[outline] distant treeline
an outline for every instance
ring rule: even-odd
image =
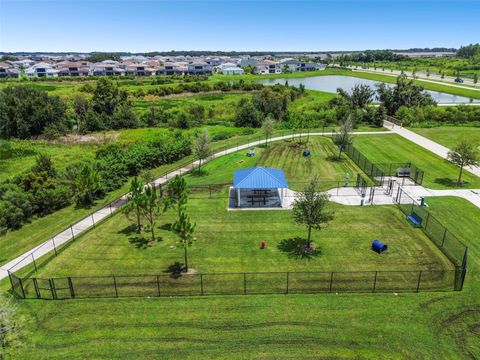
[[[388,49],[344,51],[340,50],[332,51],[325,50],[309,51],[214,51],[192,50],[175,50],[165,51],[139,52],[93,52],[89,53],[81,52],[0,52],[0,55],[7,54],[5,55],[23,56],[36,55],[40,54],[49,55],[79,55],[88,54],[91,56],[98,56],[101,54],[111,54],[116,57],[137,55],[152,56],[199,56],[203,55],[210,56],[236,56],[240,55],[261,56],[270,55],[272,56],[284,54],[319,54],[324,53],[337,54],[360,53],[367,51],[418,52],[455,52],[459,49],[453,48],[433,47],[435,48],[421,48],[399,49]]]
[[[477,59],[480,55],[480,44],[478,43],[476,44],[471,44],[467,46],[463,46],[457,51],[457,55],[458,57],[467,58],[472,58],[477,57]]]

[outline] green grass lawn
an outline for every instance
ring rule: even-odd
[[[228,186],[214,191],[212,200],[206,192],[192,192],[188,211],[197,225],[195,246],[191,250],[191,266],[200,272],[288,271],[301,270],[408,270],[450,268],[449,263],[419,229],[412,228],[406,221],[403,214],[396,207],[351,207],[332,204],[336,214],[335,219],[328,228],[314,235],[321,254],[314,259],[303,261],[291,258],[291,251],[285,248],[294,243],[294,238],[305,236],[305,229],[293,223],[290,211],[227,211],[228,197]],[[122,214],[117,215],[76,241],[42,270],[39,276],[56,276],[90,274],[149,274],[166,271],[169,266],[182,259],[183,251],[175,246],[178,237],[170,230],[170,225],[175,221],[176,211],[171,210],[159,217],[156,232],[160,240],[150,243],[148,234],[136,235],[132,219],[128,219]],[[234,169],[260,165],[283,169],[289,181],[301,189],[311,176],[318,175],[320,179],[329,181],[324,188],[335,187],[337,179],[343,182],[343,175],[347,170],[351,174],[357,171],[348,158],[340,162],[329,158],[336,152],[330,139],[322,137],[311,137],[309,147],[313,154],[309,159],[302,156],[303,147],[299,147],[295,142],[285,141],[271,144],[266,148],[258,148],[256,157],[247,157],[243,151],[216,159],[204,165],[203,176],[189,174],[186,181],[193,185],[232,182]],[[372,240],[377,238],[389,243],[392,249],[384,256],[378,256],[369,249]],[[267,240],[268,251],[259,251],[260,240]],[[378,219],[382,219],[384,225],[378,226]]]
[[[454,165],[423,148],[395,134],[387,135],[368,135],[356,136],[354,142],[355,147],[367,157],[371,161],[375,163],[381,163],[412,162],[425,172],[423,186],[429,188],[438,189],[455,188],[455,181],[458,177],[459,169]],[[480,178],[470,173],[464,171],[462,178],[465,182],[462,187],[469,188],[480,188]]]
[[[196,241],[189,251],[189,266],[199,272],[326,271],[452,269],[450,263],[421,231],[409,225],[403,214],[395,207],[353,207],[331,204],[335,213],[335,218],[327,228],[312,235],[321,254],[311,259],[292,258],[290,247],[296,237],[304,238],[307,234],[304,228],[293,223],[290,211],[227,211],[228,194],[224,191],[222,195],[215,194],[213,199],[195,198],[189,201],[189,213],[197,225],[195,233]],[[177,262],[183,263],[183,250],[176,247],[177,237],[170,229],[170,224],[175,221],[176,211],[172,210],[158,217],[156,232],[159,240],[152,243],[148,233],[136,234],[133,219],[128,219],[122,214],[118,214],[71,244],[62,254],[51,261],[38,273],[38,277],[127,274],[157,274],[168,273],[168,268]],[[391,251],[381,256],[370,250],[371,241],[378,238],[388,242]],[[267,248],[264,252],[259,249],[261,240],[267,241]],[[378,225],[378,219],[385,222]]]
[[[252,157],[246,157],[247,150],[227,155],[203,165],[203,171],[206,175],[198,176],[195,172],[187,176],[187,181],[191,184],[220,184],[232,182],[234,170],[254,166],[262,166],[278,168],[283,170],[289,183],[289,188],[300,191],[312,177],[318,176],[321,188],[326,190],[337,186],[338,182],[344,183],[345,174],[348,173],[352,182],[355,181],[356,173],[362,172],[348,157],[344,156],[342,161],[337,160],[338,151],[329,138],[321,136],[310,136],[308,145],[299,142],[303,139],[281,141],[255,147],[256,156]],[[311,157],[303,157],[303,151],[308,148],[311,152]],[[307,137],[303,137],[304,142]]]
[[[329,358],[356,359],[471,359],[480,357],[480,336],[477,329],[480,322],[479,281],[480,250],[478,241],[480,210],[463,199],[442,197],[428,200],[429,210],[463,239],[470,249],[469,271],[463,292],[431,293],[298,295],[238,296],[211,296],[201,297],[94,299],[55,301],[24,300],[19,302],[19,311],[28,318],[25,346],[17,352],[17,358],[34,359],[54,359],[119,358],[126,359],[149,358],[175,359],[179,357],[187,359],[243,359],[255,356],[264,359]],[[192,249],[192,260],[196,249],[196,243]]]
[[[103,199],[98,201],[94,208],[86,209],[78,209],[73,205],[41,218],[32,219],[30,223],[26,224],[19,230],[9,232],[4,236],[0,237],[0,243],[2,247],[0,254],[0,264],[4,263],[23,253],[33,247],[49,239],[70,225],[80,220],[95,210],[107,204],[128,190],[129,185],[125,184],[122,188],[109,194]],[[219,126],[209,126],[208,129],[212,136],[225,133],[232,137],[212,142],[212,150],[218,151],[238,145],[264,139],[260,129],[250,133],[250,129],[235,128]],[[42,143],[41,149],[46,149],[45,153],[51,153],[56,166],[64,167],[70,162],[75,162],[83,158],[93,158],[96,146],[78,145],[71,146]],[[160,134],[169,130],[160,128],[136,129],[122,130],[115,134],[116,141],[126,144],[134,142],[152,140]],[[343,181],[345,172],[355,167],[350,161],[339,163],[331,162],[331,167],[335,172],[333,177],[328,178],[328,188],[336,181]],[[35,160],[35,155],[29,155],[23,159],[18,159],[20,163],[29,165],[22,167],[9,167],[10,177],[17,175],[31,167]],[[153,176],[159,176],[165,172],[178,166],[194,160],[192,155],[173,164],[167,165],[151,170]],[[230,182],[234,166],[232,165],[229,170],[218,174],[219,178],[215,178],[213,173],[210,182]],[[306,164],[308,160],[304,161],[299,148],[295,153],[295,159],[302,161],[298,164]],[[292,134],[292,130],[276,130],[273,136]],[[382,130],[378,128],[360,127],[358,131]],[[292,175],[293,181],[306,181],[305,179],[297,178],[293,170]],[[195,183],[200,184],[206,178],[202,177],[195,177]],[[29,141],[27,148],[38,148],[33,141]],[[312,144],[317,144],[315,138],[311,136]],[[242,158],[243,155],[238,154],[232,156]],[[263,149],[256,147],[260,154]],[[251,159],[257,162],[258,157]],[[302,165],[303,171],[308,170]],[[85,150],[80,152],[77,148]],[[209,164],[204,168],[208,169]],[[53,149],[58,149],[57,153]],[[227,157],[226,162],[230,162]]]
[[[409,128],[413,131],[451,149],[457,145],[461,140],[466,140],[480,147],[480,127],[447,126],[440,126],[442,127],[424,128]]]

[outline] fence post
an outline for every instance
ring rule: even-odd
[[[55,256],[59,255],[57,253],[56,245],[54,240],[54,236],[52,239],[52,241],[54,248]]]
[[[286,275],[286,294],[290,293],[289,292],[289,272],[287,272]]]
[[[57,298],[56,295],[55,287],[53,279],[49,279],[48,281],[49,281],[50,288],[51,290],[52,298],[55,299]]]
[[[12,290],[14,290],[14,286],[13,281],[12,279],[10,270],[7,270],[7,272],[10,282]]]
[[[203,274],[200,274],[200,278],[201,292],[202,297],[204,294],[203,279]]]
[[[422,270],[419,271],[419,276],[417,282],[416,292],[419,292],[420,282],[421,282]]]
[[[426,218],[424,229],[427,230],[428,221],[430,216],[430,214],[428,211],[427,216],[427,220]]]
[[[378,271],[375,271],[375,274],[373,287],[372,292],[374,293],[376,289],[377,277],[377,275]]]
[[[330,278],[330,284],[329,291],[331,294],[332,290],[333,280],[334,273],[332,270]]]
[[[244,295],[246,295],[247,287],[246,289],[247,282],[246,278],[246,274],[244,271]]]
[[[68,277],[67,279],[68,281],[70,292],[72,298],[75,298],[75,294],[72,281],[71,278],[72,277]]]
[[[72,240],[75,240],[75,235],[74,234],[72,224],[70,227],[72,236]]]
[[[442,248],[444,245],[445,240],[447,232],[447,228],[445,226],[445,229],[441,245]]]
[[[18,278],[20,286],[22,292],[22,296],[24,300],[26,297],[23,285],[23,282],[21,278]]]
[[[33,251],[31,254],[35,270],[37,273],[37,268],[35,260],[33,255]]]
[[[114,275],[113,277],[113,281],[115,290],[115,294],[117,298],[118,297],[118,293],[116,281],[116,277]]]
[[[35,291],[37,298],[41,298],[40,290],[39,290],[37,278],[33,278],[33,282],[35,290]]]

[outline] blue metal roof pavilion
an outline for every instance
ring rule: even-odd
[[[288,184],[283,171],[279,169],[270,168],[258,166],[239,170],[235,170],[233,186],[234,189],[269,189],[288,188]]]

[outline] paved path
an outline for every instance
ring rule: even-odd
[[[479,85],[474,85],[472,80],[464,79],[465,84],[469,84],[472,86],[465,86],[458,83],[454,82],[454,78],[450,81],[436,77],[432,75],[428,77],[420,75],[417,72],[416,76],[416,80],[448,86],[453,87],[469,90],[480,91]],[[401,71],[395,70],[392,72],[389,70],[382,71],[381,69],[373,70],[375,69],[354,69],[354,67],[350,67],[352,71],[361,72],[380,74],[384,75],[397,77],[401,75]],[[408,75],[406,76],[413,79],[413,75],[409,72],[404,72],[404,75]],[[438,80],[431,80],[436,78]]]
[[[447,159],[450,149],[431,140],[414,132],[400,126],[394,124],[388,121],[384,121],[384,126],[387,128],[392,130],[392,132],[397,134],[411,141],[437,155],[445,159]],[[467,167],[464,169],[475,175],[480,176],[480,167],[476,166],[477,167]]]
[[[95,224],[108,217],[125,204],[128,195],[124,195],[116,200],[111,204],[95,212],[57,235],[5,264],[0,267],[0,280],[8,276],[8,270],[12,271],[16,271],[32,263],[36,260],[50,252],[55,250],[55,248],[73,239],[82,233],[95,226]],[[172,171],[155,180],[155,185],[163,184],[177,175],[183,174],[198,166],[199,162],[195,161],[183,167]],[[263,144],[265,140],[259,140],[247,144],[236,146],[226,150],[216,153],[204,161],[204,163],[225,155]],[[373,131],[369,132],[355,132],[356,135],[381,134],[388,134],[392,131]],[[283,140],[292,138],[292,134],[283,136],[276,137],[269,140],[269,142]],[[331,136],[329,131],[324,133],[310,133],[310,136]],[[295,134],[295,137],[303,136],[307,136],[307,134]]]

